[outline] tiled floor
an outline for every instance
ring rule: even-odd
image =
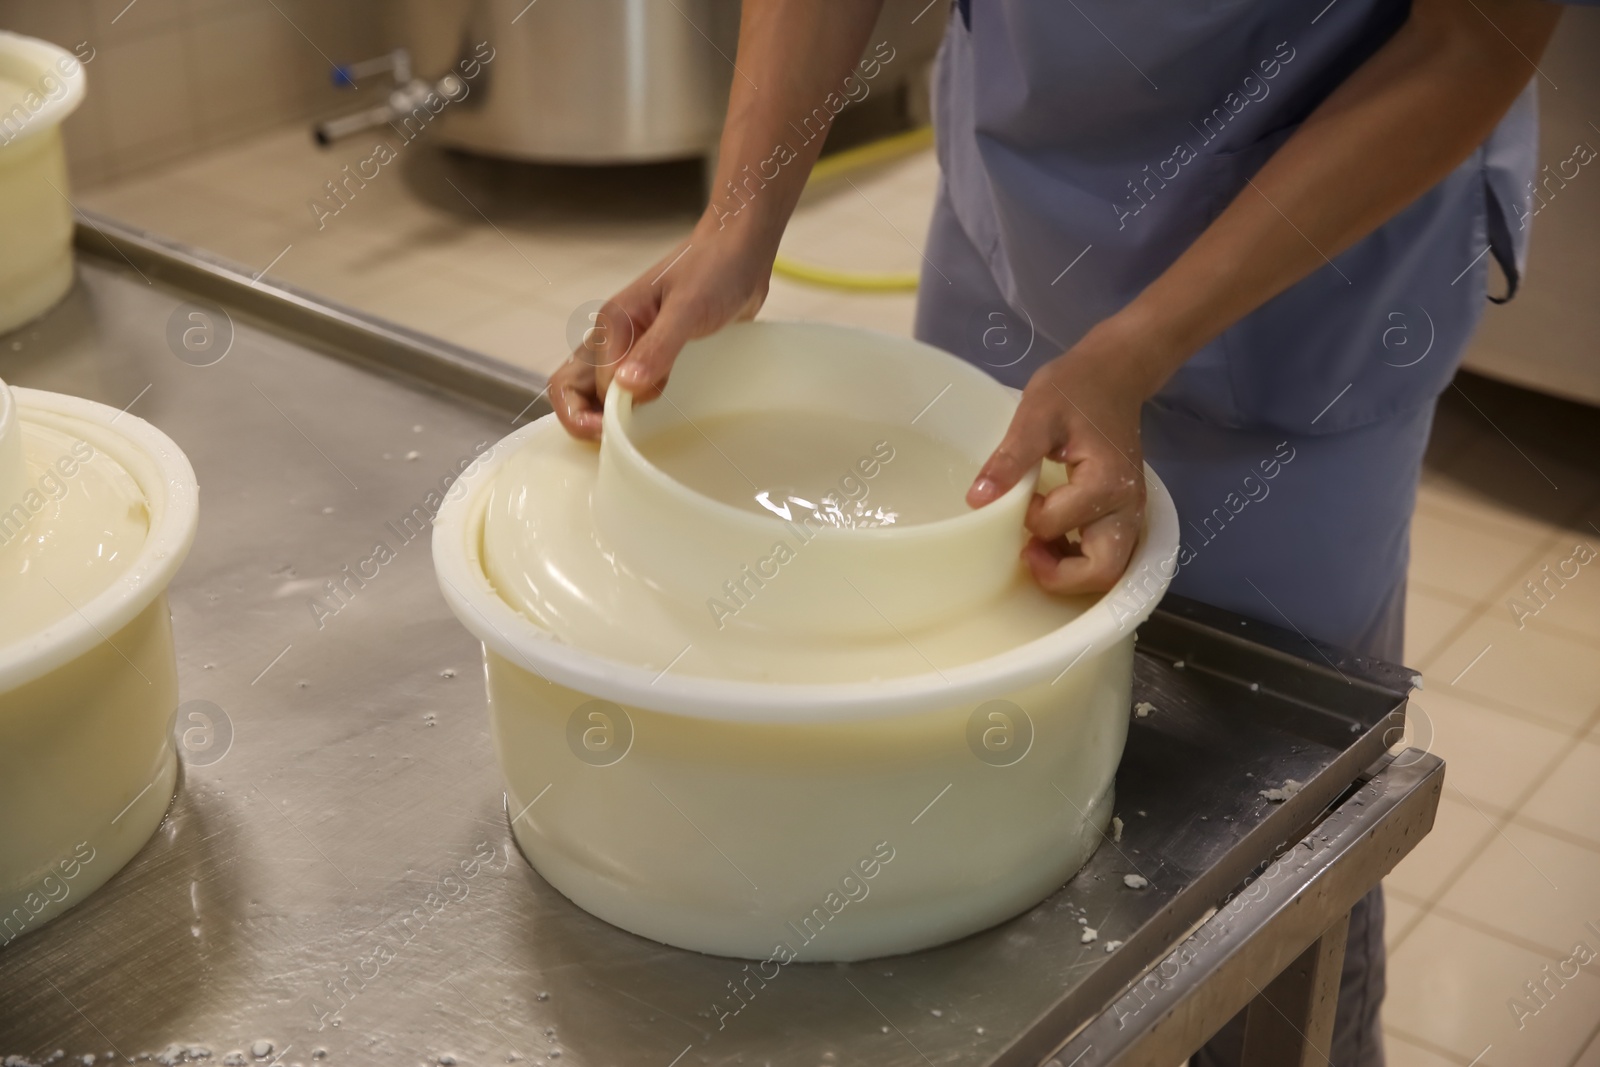
[[[1600,1066],[1600,963],[1568,963],[1577,944],[1600,952],[1600,558],[1600,412],[1466,377],[1441,404],[1413,530],[1407,662],[1424,673],[1427,687],[1414,700],[1413,742],[1442,754],[1451,768],[1435,830],[1390,878],[1389,1062],[1396,1067]],[[292,129],[122,185],[84,192],[81,204],[210,248],[277,277],[537,370],[548,371],[564,358],[566,322],[578,304],[607,294],[653,262],[688,230],[697,211],[697,172],[693,166],[652,167],[624,173],[496,166],[410,148],[318,227],[308,205],[343,166],[365,156],[359,139],[325,154]],[[867,269],[915,270],[936,174],[930,153],[925,153],[807,197],[786,240],[786,252],[821,262]],[[835,294],[775,280],[764,315],[830,319],[902,333],[910,331],[913,296]],[[1544,607],[1525,596],[1524,582],[1544,581],[1546,564],[1570,577],[1549,582]],[[1520,595],[1530,610],[1519,617],[1509,604]],[[1592,563],[1567,562],[1581,544]]]
[[[1600,952],[1600,579],[1600,561],[1578,564],[1600,548],[1600,413],[1471,378],[1462,378],[1442,403],[1413,529],[1407,660],[1427,678],[1414,703],[1413,743],[1426,743],[1449,763],[1445,796],[1433,834],[1389,877],[1391,969],[1385,1017],[1392,1065],[1600,1064],[1600,977],[1595,966],[1566,963],[1579,943]],[[1546,581],[1544,567],[1576,577],[1548,581],[1541,604],[1529,596],[1524,583]]]

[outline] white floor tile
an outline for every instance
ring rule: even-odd
[[[1485,808],[1511,811],[1573,743],[1571,734],[1485,707],[1449,693],[1426,690],[1411,694],[1406,742],[1413,747],[1425,747],[1446,761],[1446,789],[1458,790]]]
[[[1392,1031],[1385,1030],[1385,1043],[1386,1067],[1461,1067],[1461,1063],[1455,1059],[1446,1057],[1405,1039]]]
[[[1600,734],[1591,734],[1586,740],[1572,745],[1567,755],[1520,810],[1518,816],[1565,832],[1600,848]]]
[[[1524,941],[1565,957],[1577,941],[1583,941],[1600,954],[1600,851],[1582,846],[1512,823],[1496,836],[1462,876],[1439,900],[1439,906],[1504,932],[1509,939]]]
[[[1424,673],[1428,670],[1447,640],[1461,623],[1473,611],[1474,605],[1445,591],[1423,588],[1413,581],[1407,588],[1405,648],[1403,663]]]
[[[1480,600],[1499,594],[1513,578],[1520,576],[1530,552],[1526,539],[1508,536],[1494,528],[1458,521],[1445,512],[1420,511],[1413,519],[1411,577],[1424,585],[1447,591],[1472,600]]]
[[[1437,658],[1426,675],[1428,688],[1441,692],[1462,694],[1574,732],[1587,726],[1600,700],[1600,659],[1591,643],[1531,628],[1519,629],[1509,614],[1492,613],[1476,621]]]
[[[1600,980],[1586,967],[1532,1017],[1518,1016],[1509,1006],[1519,997],[1527,1001],[1524,983],[1542,977],[1541,969],[1558,961],[1431,913],[1390,957],[1385,1023],[1398,1032],[1413,1035],[1469,1061],[1488,1050],[1479,1063],[1493,1067],[1519,1067],[1569,1063],[1583,1047],[1594,1020],[1600,1017]]]

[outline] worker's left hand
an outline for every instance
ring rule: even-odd
[[[1046,456],[1067,466],[1070,482],[1032,500],[1024,522],[1031,537],[1022,554],[1038,584],[1047,592],[1066,595],[1108,591],[1124,572],[1141,532],[1146,493],[1140,442],[1140,410],[1148,388],[1133,370],[1136,360],[1115,341],[1094,331],[1075,347],[1037,371],[1028,384],[1006,434],[968,491],[967,502],[977,508],[1002,496]],[[1072,529],[1081,533],[1077,542],[1066,539]]]

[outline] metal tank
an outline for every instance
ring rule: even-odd
[[[385,124],[407,140],[426,128],[433,143],[481,155],[540,163],[617,164],[714,156],[732,79],[751,75],[735,70],[740,0],[397,0],[391,35],[400,46],[382,56],[334,68],[335,84],[354,86],[386,74],[393,82],[381,102],[316,123],[313,133],[322,145]],[[892,48],[893,62],[878,67],[870,94],[881,103],[887,94],[898,103],[898,122],[927,123],[927,76],[943,32],[947,12],[934,0],[886,0],[863,55],[882,57],[882,47]]]
[[[717,142],[732,76],[738,24],[738,0],[406,0],[397,7],[399,38],[410,51],[414,68],[423,72],[461,71],[460,62],[483,58],[482,41],[493,50],[464,97],[445,108],[435,133],[440,143],[479,154],[539,162],[601,164],[686,158],[708,154]]]

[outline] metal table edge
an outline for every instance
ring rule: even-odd
[[[412,383],[419,383],[490,408],[534,418],[549,412],[546,378],[536,373],[271,278],[206,251],[95,213],[80,210],[73,241],[77,249],[113,267],[128,266],[150,284],[157,279],[183,291],[232,308],[249,319],[267,324],[335,358],[375,368]]]
[[[1443,787],[1445,762],[1431,753],[1410,749],[1380,761],[1370,778],[1229,901],[1128,984],[1100,1014],[1081,1027],[1048,1012],[993,1062],[993,1067],[1069,1067],[1178,1060],[1192,1053],[1216,1031],[1202,1019],[1227,1020],[1237,1013],[1405,857],[1431,829]],[[1232,982],[1231,996],[1218,1003],[1218,988],[1212,984],[1208,1003],[1203,987],[1217,978]],[[1130,1028],[1125,1021],[1152,1008],[1141,1024]]]

